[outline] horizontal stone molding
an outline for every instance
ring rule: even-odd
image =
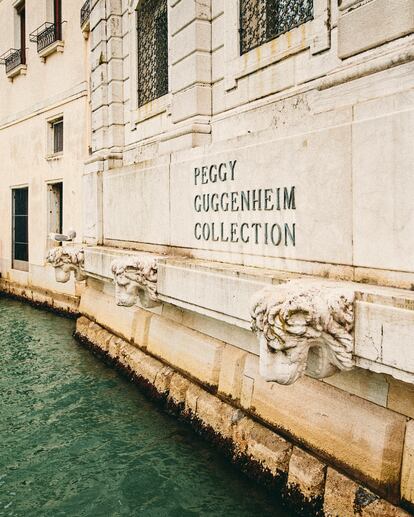
[[[348,7],[348,11],[341,10],[338,25],[338,54],[340,58],[344,59],[404,36],[414,32],[414,5],[412,0],[372,0],[368,2],[346,2],[343,8]]]
[[[414,384],[414,354],[410,345],[410,333],[414,332],[414,293],[404,290],[346,281],[330,280],[314,276],[302,276],[284,271],[254,268],[201,260],[102,246],[85,247],[85,274],[106,283],[114,281],[113,262],[117,264],[118,294],[130,290],[132,297],[127,303],[133,305],[139,301],[139,291],[144,299],[140,302],[154,304],[159,303],[170,304],[183,310],[216,320],[244,331],[250,331],[252,301],[262,297],[262,309],[272,302],[273,292],[277,291],[288,297],[287,291],[297,284],[297,291],[292,300],[297,300],[302,288],[304,297],[309,288],[315,312],[313,322],[323,325],[318,330],[308,328],[304,336],[294,336],[289,339],[306,339],[309,343],[302,349],[308,351],[305,367],[305,373],[316,378],[322,378],[355,366],[379,373],[388,374],[401,381]],[[340,303],[342,295],[346,301],[344,306],[350,319],[340,323],[336,320],[330,321],[331,311],[335,311],[335,303]],[[238,343],[239,347],[260,356],[260,341],[252,337],[249,346]],[[343,334],[330,334],[328,329],[334,323]],[[149,266],[147,279],[142,277],[144,268]],[[276,352],[265,349],[273,360]],[[318,312],[323,304],[326,312],[321,316]],[[127,306],[125,298],[119,305]],[[151,266],[153,259],[155,269],[151,272]],[[334,318],[345,316],[334,313]],[[269,295],[262,292],[267,287]],[[405,322],[401,327],[398,321]]]
[[[46,262],[53,266],[55,269],[55,277],[57,282],[61,283],[65,283],[69,281],[72,271],[77,281],[81,281],[86,279],[86,276],[84,272],[84,251],[82,247],[66,246],[62,246],[60,247],[55,247],[49,251],[46,258]]]
[[[66,294],[56,291],[52,291],[32,282],[29,288],[26,284],[21,284],[15,281],[7,280],[4,278],[0,278],[0,293],[8,297],[26,302],[38,308],[43,308],[61,315],[73,318],[79,316],[79,304],[80,298],[79,294],[73,295]]]
[[[354,291],[336,283],[323,283],[319,281],[309,281],[300,279],[274,286],[266,287],[254,296],[251,309],[252,329],[258,336],[260,345],[260,374],[268,381],[274,381],[280,384],[292,384],[305,374],[306,369],[309,375],[315,378],[324,378],[332,375],[339,370],[350,370],[355,365],[352,356],[354,345],[353,329],[354,325]],[[310,349],[315,349],[312,357],[309,353]]]

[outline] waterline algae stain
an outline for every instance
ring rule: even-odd
[[[139,393],[136,388],[111,369],[103,365],[86,350],[78,346],[72,337],[73,321],[34,309],[19,302],[0,299],[0,382],[1,404],[0,435],[0,516],[11,516],[203,516],[263,516],[288,517],[265,493],[240,476],[208,445],[197,437],[185,426],[159,410]]]

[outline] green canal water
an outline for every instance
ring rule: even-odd
[[[210,446],[192,432],[189,428],[147,401],[137,388],[112,369],[103,364],[73,339],[74,322],[15,301],[0,299],[0,516],[181,516],[262,516],[287,517],[274,500],[243,477]]]

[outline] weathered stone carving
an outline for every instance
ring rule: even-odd
[[[157,293],[157,283],[158,263],[159,257],[147,254],[140,254],[142,255],[129,256],[113,260],[111,265],[111,269],[114,279],[115,287],[116,305],[130,307],[136,304],[139,296],[141,304],[145,307],[153,307],[159,304]]]
[[[354,315],[353,308],[354,292],[337,284],[305,280],[301,279],[265,288],[256,295],[251,308],[252,329],[260,339],[260,373],[267,381],[274,381],[280,384],[292,384],[306,372],[311,376],[317,378],[323,378],[334,374],[339,370],[348,370],[353,368],[353,337]]]
[[[50,250],[46,258],[46,262],[51,264],[55,269],[55,277],[57,282],[64,283],[69,282],[71,271],[73,271],[75,279],[79,281],[85,280],[86,277],[84,273],[84,255],[83,248],[70,246],[59,246],[61,247],[56,247]]]

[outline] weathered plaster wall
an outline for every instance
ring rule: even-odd
[[[27,72],[9,81],[2,66],[0,72],[0,171],[2,186],[0,190],[0,269],[2,276],[23,285],[27,284],[67,293],[74,294],[74,284],[55,284],[53,268],[45,267],[45,256],[51,244],[47,239],[48,226],[47,182],[63,181],[63,231],[74,228],[78,233],[78,240],[82,239],[81,179],[84,161],[88,153],[88,138],[86,130],[89,125],[87,72],[89,67],[87,51],[88,45],[79,27],[79,11],[83,1],[63,2],[62,24],[64,51],[50,54],[43,63],[37,52],[36,43],[29,42],[29,33],[47,21],[46,2],[26,1]],[[20,186],[29,186],[29,273],[18,271],[11,268],[11,188]],[[0,5],[0,18],[4,21],[0,39],[0,53],[16,46],[14,30],[14,9],[12,0],[4,0]],[[50,138],[48,120],[63,115],[64,120],[64,150],[61,156],[50,157]]]

